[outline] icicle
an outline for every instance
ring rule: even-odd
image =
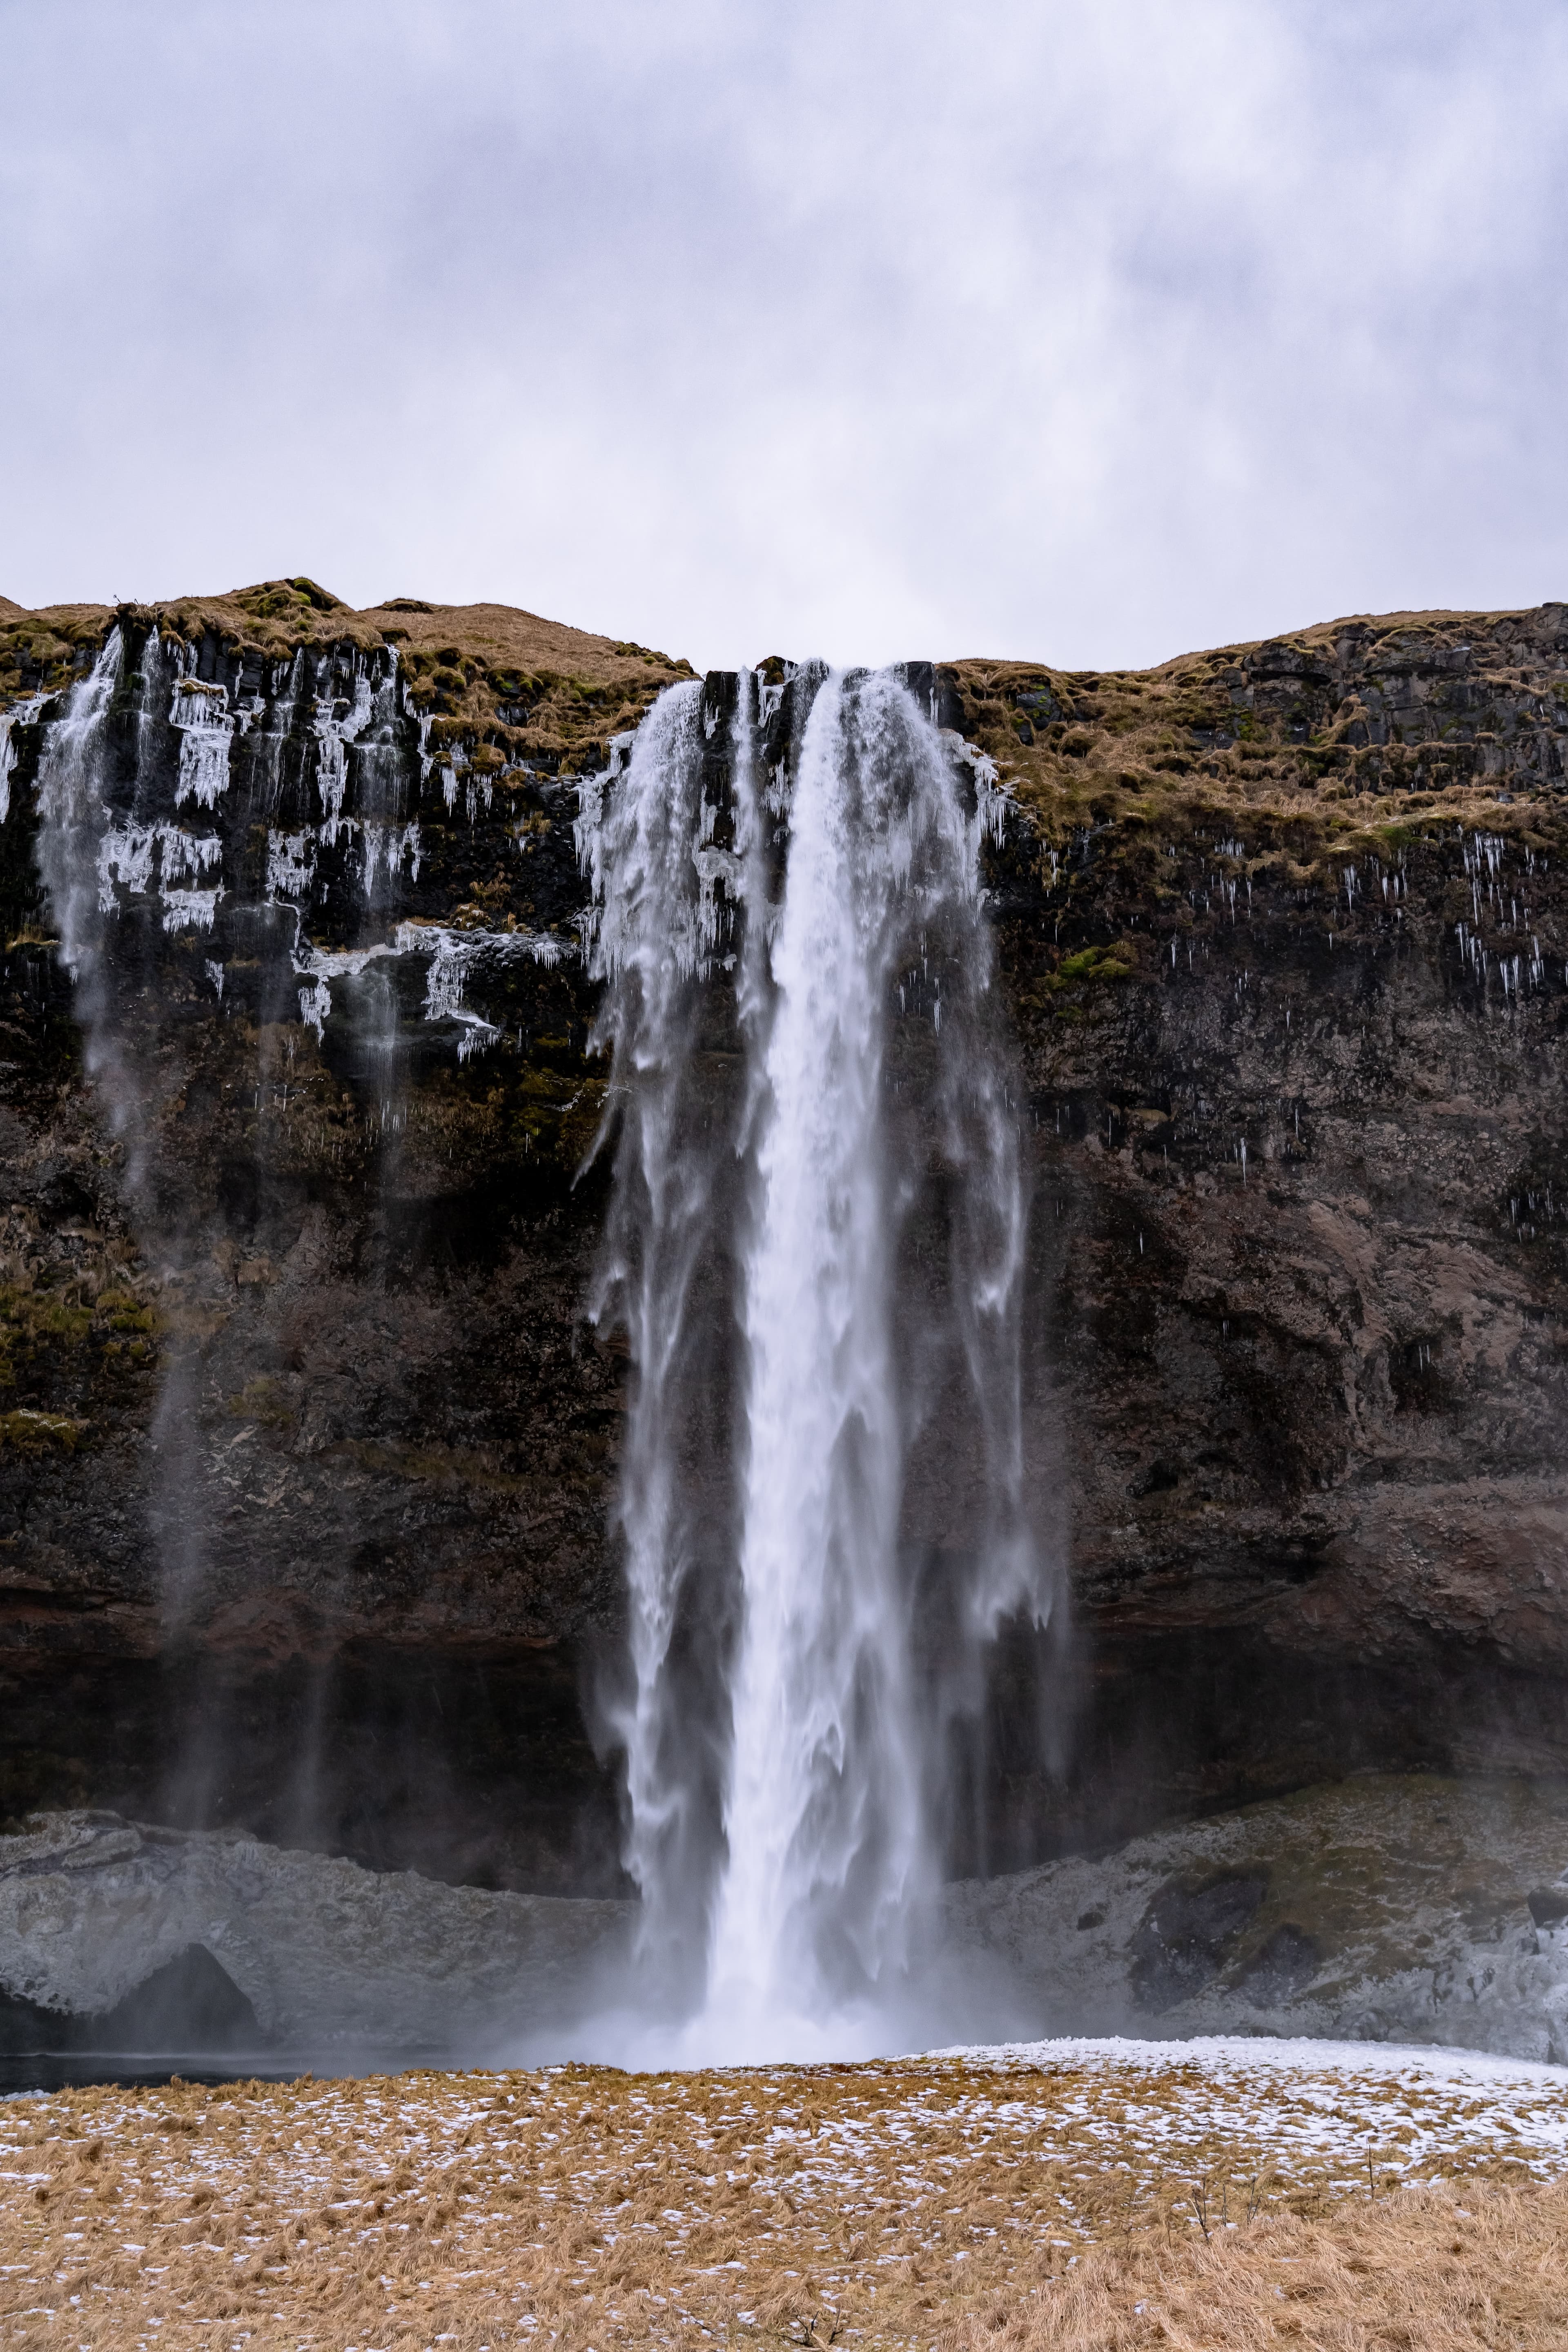
[[[0,824],[7,820],[10,805],[11,780],[16,762],[16,753],[14,737],[16,729],[34,723],[39,713],[51,698],[47,690],[23,699],[0,714]]]

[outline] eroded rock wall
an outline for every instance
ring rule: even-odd
[[[0,1428],[7,1694],[4,1801],[13,1813],[59,1790],[347,1844],[368,1859],[530,1884],[616,1874],[612,1803],[582,1727],[582,1637],[616,1610],[604,1509],[620,1372],[583,1317],[603,1188],[576,1177],[595,1137],[603,1084],[584,1055],[590,1016],[576,962],[575,789],[551,777],[560,755],[484,763],[494,746],[437,737],[393,648],[331,634],[276,656],[206,628],[190,640],[130,614],[94,761],[98,801],[62,847],[49,811],[51,737],[72,719],[68,691],[13,736],[12,813],[0,838],[9,907],[4,1128],[5,1388]],[[90,897],[75,983],[39,870],[51,855],[85,861]],[[213,770],[205,797],[188,789],[195,709]],[[106,615],[72,666],[79,685],[106,638]]]
[[[1152,1790],[1204,1804],[1386,1759],[1535,1771],[1561,1769],[1557,1720],[1568,1598],[1564,1504],[1564,1023],[1568,973],[1562,782],[1568,721],[1563,609],[1524,616],[1431,616],[1188,661],[1145,679],[1054,680],[1053,698],[1095,723],[1017,753],[1014,787],[1037,821],[997,880],[1005,961],[1036,1143],[1037,1280],[1062,1406],[1081,1657],[1076,1757],[1094,1821],[1134,1819]],[[997,699],[1016,715],[1038,687],[998,672],[963,673],[965,723],[1001,755]]]
[[[87,612],[9,622],[8,819],[1,829],[5,1392],[0,1398],[0,1802],[103,1804],[510,1887],[615,1886],[614,1772],[593,1752],[583,1694],[619,1607],[609,1519],[626,1360],[584,1314],[604,1210],[603,1174],[581,1171],[603,1107],[578,946],[577,786],[677,666],[515,615],[484,623],[410,604],[366,616],[274,583],[246,599],[117,616],[123,644],[101,778],[110,861],[96,998],[67,971],[38,864],[50,736],[117,617]],[[992,1706],[993,1866],[1363,1764],[1563,1769],[1563,1060],[1568,921],[1561,890],[1568,630],[1544,613],[1355,623],[1124,678],[978,662],[910,674],[940,719],[996,756],[1018,806],[990,875],[1032,1176],[1028,1425],[1039,1519],[1073,1594],[1043,1688],[1037,1656],[1005,1649]],[[916,1454],[908,1517],[929,1596],[965,1539],[964,1475],[935,1427]]]

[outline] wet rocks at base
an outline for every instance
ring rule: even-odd
[[[1110,1851],[945,1887],[922,1945],[925,2039],[1120,2033],[1170,2038],[1237,2032],[1458,2047],[1568,2064],[1568,1786],[1368,1775],[1147,1833]],[[266,2065],[270,2053],[338,2070],[371,2056],[384,2063],[570,2054],[576,2022],[635,1986],[635,1904],[489,1893],[211,1832],[184,1834],[79,1812],[40,1817],[0,1845],[0,2050],[183,2053]]]

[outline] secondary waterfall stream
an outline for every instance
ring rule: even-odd
[[[985,1650],[1005,1617],[1048,1615],[1048,1585],[1030,1538],[1022,1480],[1019,1322],[1025,1202],[991,988],[993,956],[980,878],[981,845],[1004,814],[990,767],[934,730],[900,674],[799,671],[782,687],[742,673],[728,717],[700,683],[674,687],[585,802],[578,835],[597,908],[591,963],[607,987],[600,1036],[612,1051],[616,1183],[597,1314],[626,1328],[635,1370],[619,1502],[629,1599],[628,1671],[605,1710],[627,1763],[627,1864],[642,1893],[641,1993],[687,2022],[685,2047],[706,2056],[755,2056],[874,2042],[908,1991],[921,1921],[935,1889],[955,1769],[951,1727],[979,1705]],[[904,1510],[911,1454],[939,1412],[960,1422],[965,1545],[947,1558],[933,1604],[937,1655],[918,1654],[917,1564]]]
[[[409,1104],[430,1072],[460,1070],[477,1053],[517,1065],[525,1022],[565,1027],[552,977],[574,953],[571,934],[431,920],[461,898],[441,867],[470,869],[477,819],[493,793],[483,775],[460,781],[461,745],[431,748],[393,644],[345,640],[267,655],[205,631],[185,637],[128,608],[77,656],[69,680],[13,713],[5,735],[0,816],[19,902],[37,1005],[69,1014],[95,1118],[68,1156],[71,1348],[62,1364],[75,1409],[46,1424],[100,1444],[142,1414],[147,1440],[125,1470],[124,1542],[163,1680],[141,1803],[182,1824],[214,1826],[239,1812],[286,1843],[331,1839],[355,1766],[337,1695],[352,1672],[376,1706],[431,1717],[437,1775],[456,1745],[424,1693],[400,1698],[399,1662],[360,1667],[331,1628],[380,1566],[362,1527],[322,1524],[353,1480],[331,1458],[356,1421],[384,1433],[363,1379],[321,1410],[334,1344],[300,1339],[286,1266],[302,1242],[316,1292],[355,1267],[339,1297],[403,1296],[426,1229],[437,1223],[452,1148],[406,1140]],[[224,1625],[280,1583],[293,1587],[268,1700],[241,1723],[226,1687]],[[297,1512],[282,1506],[278,1464],[298,1475]],[[513,807],[542,805],[526,782],[508,795]]]

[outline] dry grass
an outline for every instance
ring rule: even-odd
[[[316,586],[284,580],[215,595],[185,597],[132,610],[142,619],[154,618],[163,633],[189,642],[213,631],[233,649],[251,650],[279,663],[303,647],[396,646],[416,707],[432,714],[434,747],[459,741],[500,772],[507,760],[600,753],[611,736],[636,725],[658,692],[690,668],[658,651],[582,631],[520,609],[494,604],[447,606],[408,599],[356,612]],[[25,693],[62,688],[73,676],[79,648],[100,645],[115,615],[108,606],[68,605],[27,612],[0,598],[0,710]]]
[[[450,645],[465,658],[477,654],[494,665],[524,672],[555,671],[594,685],[638,685],[649,668],[673,675],[686,667],[661,653],[604,637],[508,605],[434,605],[411,600],[356,611],[334,599],[316,603],[284,581],[248,589],[178,598],[135,609],[157,614],[165,626],[188,638],[209,627],[235,642],[281,658],[300,645],[356,644],[368,650],[388,638],[434,656]],[[0,598],[0,664],[12,641],[47,650],[101,640],[113,615],[110,606],[74,604],[30,611]]]
[[[1432,672],[1465,646],[1474,727],[1489,733],[1493,700],[1516,708],[1521,734],[1544,727],[1560,659],[1528,612],[1354,615],[1292,632],[1281,639],[1187,654],[1146,671],[1063,672],[1037,664],[973,657],[954,665],[966,732],[989,752],[1047,838],[1059,843],[1089,823],[1179,839],[1194,827],[1263,826],[1285,836],[1302,868],[1345,855],[1386,852],[1388,832],[1436,818],[1506,834],[1537,822],[1552,800],[1524,775],[1472,773],[1468,751],[1448,740],[1453,711],[1401,709],[1387,744],[1366,743],[1357,728],[1368,716],[1363,695],[1414,667]],[[1319,683],[1294,687],[1268,664],[1276,650],[1319,670]],[[1337,646],[1347,656],[1334,684],[1321,682]],[[1255,689],[1257,709],[1238,706],[1232,688]]]
[[[1355,615],[1303,628],[1282,639],[1194,652],[1145,671],[1064,672],[1041,663],[969,658],[954,664],[966,733],[991,753],[1047,841],[1061,842],[1089,823],[1171,835],[1242,821],[1295,827],[1294,856],[1309,865],[1356,849],[1377,851],[1380,835],[1423,813],[1505,833],[1539,815],[1543,797],[1520,777],[1475,775],[1436,724],[1420,730],[1431,740],[1366,746],[1356,739],[1362,692],[1389,671],[1445,659],[1463,643],[1483,730],[1492,698],[1512,698],[1526,731],[1543,725],[1560,657],[1534,632],[1535,614],[1500,612]],[[687,662],[503,605],[442,606],[407,596],[357,612],[312,583],[285,580],[137,609],[186,641],[206,631],[278,661],[304,646],[396,645],[417,708],[432,715],[435,748],[460,741],[481,767],[537,760],[576,766],[638,720],[661,688],[692,673]],[[25,693],[68,683],[79,648],[100,642],[113,616],[106,606],[62,605],[29,613],[0,597],[0,710]],[[1310,740],[1290,724],[1296,690],[1263,681],[1256,711],[1236,708],[1232,694],[1261,656],[1280,647],[1314,664],[1341,644],[1352,649],[1335,686],[1304,691]]]
[[[1364,2206],[1347,2202],[1321,2221],[1279,2214],[1195,2242],[1098,2250],[1045,2296],[1003,2302],[967,2316],[944,2334],[942,2352],[1269,2352],[1290,2347],[1336,2352],[1469,2352],[1483,2347],[1548,2352],[1568,2344],[1568,2195],[1562,2187],[1512,2190],[1482,2185],[1457,2194],[1443,2187]]]
[[[1542,2185],[1562,2163],[1561,2087],[1484,2083],[1129,2061],[931,2061],[651,2076],[573,2066],[532,2074],[424,2074],[350,2083],[72,2091],[0,2108],[0,2347],[332,2352],[452,2346],[853,2342],[865,2346],[1378,2346],[1553,2345],[1562,2299],[1563,2192]]]

